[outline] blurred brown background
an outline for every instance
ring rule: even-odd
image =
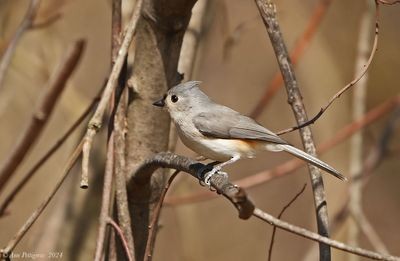
[[[111,0],[67,0],[43,1],[37,20],[44,20],[55,13],[61,13],[61,18],[43,28],[28,31],[22,36],[7,72],[4,85],[0,90],[0,160],[5,157],[29,118],[44,85],[61,56],[72,42],[80,37],[87,40],[85,54],[61,98],[41,138],[29,154],[10,185],[0,194],[0,201],[13,185],[74,121],[94,96],[108,75],[110,55],[110,16]],[[192,79],[201,80],[203,90],[216,101],[245,114],[250,113],[278,68],[267,34],[254,1],[229,0],[215,0],[210,2],[204,17],[205,28],[201,38]],[[238,219],[236,211],[223,197],[204,202],[164,207],[161,219],[161,228],[156,244],[154,260],[266,260],[272,228],[253,218],[248,221]],[[308,114],[314,116],[329,98],[353,78],[361,13],[367,8],[365,1],[333,1],[319,29],[296,67],[297,76]],[[98,170],[89,190],[79,190],[78,170],[72,174],[41,217],[17,248],[16,252],[30,251],[39,253],[62,252],[64,260],[87,260],[93,257],[99,209],[103,160],[101,138],[96,138],[99,152],[94,156],[93,165]],[[363,207],[366,215],[390,253],[400,255],[400,235],[397,224],[400,217],[399,162],[399,135],[397,130],[390,143],[390,153],[384,158],[363,190]],[[368,111],[399,92],[400,43],[400,5],[381,7],[379,49],[369,70],[366,105]],[[0,219],[0,246],[3,247],[48,193],[59,176],[66,159],[81,135],[83,127],[69,141],[37,174],[9,209],[10,214]],[[308,171],[303,167],[293,175],[288,175],[247,190],[258,207],[274,215],[309,181]],[[307,24],[318,0],[277,0],[278,15],[287,46],[291,50]],[[351,90],[340,98],[312,127],[316,144],[328,140],[345,125],[351,122]],[[286,232],[278,231],[273,252],[273,260],[315,260],[312,248],[317,244]],[[276,131],[295,125],[293,114],[288,104],[286,92],[282,88],[257,120],[265,126]],[[1,52],[25,13],[29,0],[2,0],[0,4],[0,48]],[[291,158],[285,154],[262,153],[255,159],[243,160],[227,168],[233,181],[275,166]],[[305,192],[284,215],[283,220],[316,231],[314,208],[310,183]],[[348,200],[349,184],[324,176],[330,217],[334,216]],[[347,140],[320,157],[347,175],[349,171],[349,143]],[[363,131],[365,157],[376,143],[391,115],[387,114]],[[181,174],[170,191],[169,196],[182,196],[206,189],[189,176]],[[346,242],[348,228],[357,224],[348,219],[331,234],[333,238]],[[283,136],[292,144],[301,147],[298,132]],[[179,141],[176,153],[196,157],[194,153],[186,149]],[[349,256],[335,250],[333,260],[348,260]],[[359,246],[375,249],[362,234]],[[227,40],[233,33],[237,33],[233,44],[227,45]],[[125,0],[124,4],[128,14],[132,4]],[[239,33],[235,30],[239,24],[243,26]]]

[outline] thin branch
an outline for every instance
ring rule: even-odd
[[[304,184],[301,190],[285,205],[279,214],[277,218],[280,219],[284,213],[297,199],[305,190],[307,184]],[[271,237],[269,249],[268,254],[268,261],[271,261],[272,259],[272,251],[274,243],[274,239],[276,232],[276,226],[274,226],[273,229]]]
[[[115,210],[119,225],[126,241],[128,251],[130,256],[135,257],[134,244],[134,240],[131,227],[131,220],[128,205],[128,199],[126,185],[126,135],[127,131],[126,122],[126,113],[128,102],[127,88],[125,88],[126,83],[125,79],[126,71],[126,66],[123,66],[118,80],[118,84],[114,93],[114,100],[112,106],[115,113],[113,125],[114,141],[114,164],[115,186],[115,199],[114,197],[115,205],[114,210]],[[112,19],[111,42],[111,50],[112,54],[111,65],[114,64],[118,56],[118,51],[121,45],[122,13],[122,0],[112,0]]]
[[[147,261],[151,260],[152,255],[154,247],[154,244],[156,236],[158,229],[158,222],[160,215],[165,196],[166,196],[168,190],[174,180],[179,173],[181,171],[177,170],[171,175],[171,176],[168,180],[168,181],[161,195],[156,207],[154,211],[153,217],[149,226],[148,239],[146,245],[145,257],[144,261]]]
[[[29,150],[37,139],[41,133],[55,106],[55,105],[72,73],[76,67],[82,55],[85,43],[83,40],[78,40],[67,52],[50,78],[45,88],[37,108],[31,118],[27,126],[22,133],[17,143],[6,159],[2,164],[0,168],[0,191],[1,191],[24,158]]]
[[[7,69],[9,66],[17,45],[21,37],[27,29],[28,31],[32,25],[38,10],[41,0],[31,0],[28,7],[27,11],[24,17],[10,41],[3,54],[1,58],[0,65],[0,91],[2,87],[4,82]]]
[[[257,208],[255,208],[253,216],[254,216],[272,225],[289,232],[312,240],[318,242],[323,243],[330,246],[343,251],[357,255],[365,257],[376,260],[399,261],[400,257],[390,255],[382,254],[357,247],[352,247],[341,242],[324,237],[318,234],[296,226],[276,218],[269,214]]]
[[[277,59],[279,67],[283,76],[284,81],[288,97],[288,101],[292,109],[298,126],[307,121],[307,115],[298,84],[295,75],[294,71],[280,28],[276,15],[276,7],[271,0],[255,0],[267,31]],[[322,178],[320,169],[312,165],[308,164],[314,199],[318,231],[320,235],[329,237],[329,224],[327,204],[325,196],[324,183]],[[306,152],[316,157],[316,150],[313,139],[311,129],[308,127],[303,127],[300,131],[302,142]],[[320,261],[327,261],[331,260],[331,254],[330,247],[320,243]]]
[[[0,216],[4,215],[5,211],[14,198],[33,176],[36,172],[64,143],[88,115],[98,101],[99,101],[100,97],[98,94],[92,101],[91,103],[84,111],[81,115],[71,126],[57,141],[27,173],[24,177],[6,197],[2,204],[0,206]]]
[[[375,2],[376,9],[375,16],[375,35],[373,44],[371,52],[369,57],[367,61],[363,66],[359,73],[355,77],[352,81],[345,86],[332,97],[330,99],[326,105],[320,109],[320,110],[315,116],[308,120],[302,123],[297,126],[286,129],[281,131],[277,133],[279,135],[303,128],[311,124],[314,124],[322,115],[332,104],[336,99],[340,98],[341,95],[352,87],[360,81],[366,73],[368,69],[372,62],[378,47],[379,31],[379,2]]]
[[[245,191],[241,188],[229,182],[227,174],[222,172],[218,172],[211,177],[211,186],[216,189],[217,193],[221,194],[231,201],[239,212],[239,218],[244,219],[254,216],[272,225],[287,231],[315,241],[320,242],[338,249],[351,253],[379,260],[399,261],[400,257],[382,254],[356,247],[349,246],[341,242],[324,237],[303,228],[295,226],[289,223],[282,221],[259,209],[254,207],[253,203],[248,198]],[[144,162],[140,165],[129,175],[128,186],[140,185],[145,183],[158,168],[170,168],[185,172],[200,181],[204,181],[204,174],[212,168],[205,165],[185,157],[166,152],[162,152],[155,155]]]
[[[107,217],[106,220],[107,224],[111,225],[117,233],[123,245],[128,261],[134,261],[134,259],[131,253],[131,251],[129,247],[129,245],[126,238],[125,237],[123,232],[116,222],[110,217]]]
[[[118,84],[119,76],[125,62],[127,53],[134,34],[135,33],[138,21],[141,15],[141,11],[143,3],[143,0],[137,0],[136,6],[126,30],[121,46],[118,52],[118,56],[115,62],[101,99],[97,108],[93,116],[89,122],[86,133],[84,139],[82,165],[81,188],[88,188],[89,161],[89,157],[94,136],[100,129],[104,113],[115,89]]]
[[[68,175],[71,169],[74,165],[80,155],[82,150],[83,142],[81,141],[69,158],[60,179],[52,190],[49,195],[36,210],[35,210],[13,238],[9,241],[6,247],[1,250],[1,257],[8,256],[14,249],[19,242],[37,219],[47,206],[50,201],[51,201],[58,190]]]
[[[110,208],[112,188],[113,174],[114,152],[112,148],[114,144],[114,136],[112,132],[108,142],[107,151],[106,164],[105,169],[103,190],[101,207],[99,219],[99,226],[97,238],[96,243],[96,247],[94,261],[101,261],[103,256],[104,244],[106,236],[106,231],[107,219],[110,214]]]
[[[400,104],[400,96],[395,96],[372,109],[363,117],[357,121],[354,122],[347,125],[337,132],[334,137],[325,142],[321,143],[318,149],[318,153],[323,153],[331,149],[342,142],[355,133],[360,129],[365,127],[373,123],[381,118]],[[292,173],[306,163],[297,159],[293,159],[282,164],[276,167],[272,170],[268,170],[255,174],[249,176],[245,178],[236,181],[234,182],[244,188],[251,188],[267,182],[275,178],[283,176]],[[174,206],[199,202],[216,198],[216,195],[208,192],[199,192],[187,196],[179,197],[175,197],[171,196],[167,197],[165,201],[167,205]]]
[[[294,66],[295,66],[300,59],[304,54],[314,36],[318,29],[332,1],[333,0],[320,0],[315,7],[309,20],[306,28],[303,32],[299,40],[295,44],[295,46],[290,55],[290,58]],[[267,105],[271,99],[283,85],[283,80],[282,75],[279,70],[274,76],[271,82],[267,86],[266,90],[250,114],[252,118],[258,118]]]

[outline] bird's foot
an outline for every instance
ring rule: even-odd
[[[221,170],[221,167],[219,166],[214,166],[212,170],[208,172],[204,175],[204,181],[206,185],[210,188],[211,191],[212,189],[211,184],[211,180],[212,176]]]

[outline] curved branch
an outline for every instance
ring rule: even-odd
[[[211,169],[211,167],[182,156],[167,152],[162,152],[157,154],[140,165],[128,176],[127,183],[128,188],[142,185],[147,183],[153,173],[159,168],[170,168],[185,172],[197,179],[204,182],[204,174]],[[254,209],[254,204],[248,199],[244,190],[229,182],[226,174],[222,172],[219,172],[212,176],[210,181],[213,188],[215,188],[218,194],[221,194],[227,198],[235,206],[239,213],[239,218],[244,219],[250,218]]]
[[[271,225],[312,240],[318,242],[323,243],[330,246],[350,253],[378,260],[400,261],[400,257],[390,255],[386,255],[356,247],[352,247],[341,242],[327,238],[318,234],[297,226],[291,224],[281,220],[255,207],[252,202],[248,199],[244,190],[237,186],[230,183],[226,174],[221,172],[218,172],[211,177],[211,186],[216,189],[217,193],[221,194],[233,203],[239,212],[239,218],[243,219],[247,219],[254,216],[266,222]],[[210,170],[209,166],[179,155],[168,152],[161,152],[146,160],[133,171],[129,174],[128,181],[128,187],[140,185],[151,177],[152,174],[159,168],[169,168],[185,172],[189,174],[200,181],[204,181],[204,174]]]

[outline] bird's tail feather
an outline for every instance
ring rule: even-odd
[[[348,181],[346,180],[348,179],[344,176],[342,174],[326,163],[320,160],[313,156],[312,156],[305,152],[290,145],[284,144],[276,144],[278,145],[274,145],[276,151],[277,150],[282,150],[287,152],[293,155],[298,158],[303,160],[323,170],[342,180]]]

